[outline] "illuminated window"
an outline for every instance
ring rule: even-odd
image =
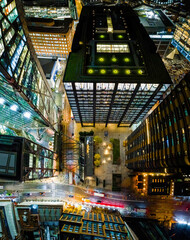
[[[129,45],[127,44],[97,44],[96,49],[97,47],[97,52],[101,52],[116,53],[128,53],[130,52]]]

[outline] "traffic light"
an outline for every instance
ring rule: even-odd
[[[105,189],[106,182],[107,181],[103,180],[103,186]]]

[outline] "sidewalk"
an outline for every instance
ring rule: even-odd
[[[99,145],[99,150],[95,153],[99,153],[101,156],[101,166],[99,167],[95,167],[95,170],[94,175],[100,180],[100,184],[96,187],[101,188],[103,188],[103,180],[106,180],[106,185],[105,190],[112,190],[112,175],[115,174],[121,174],[122,176],[122,180],[121,187],[127,187],[127,182],[128,170],[126,166],[125,168],[125,149],[123,146],[123,142],[131,132],[132,131],[128,128],[120,127],[118,128],[116,124],[108,124],[108,127],[105,127],[105,124],[96,124],[95,129],[94,127],[86,128],[77,123],[76,125],[75,123],[75,135],[76,139],[79,138],[79,132],[82,131],[94,131],[94,136],[98,135],[102,138],[103,142]],[[110,141],[111,138],[119,139],[120,141],[120,152],[121,164],[119,165],[113,165],[113,155],[112,150],[105,152]],[[107,131],[108,133],[108,137],[104,137],[104,132]]]

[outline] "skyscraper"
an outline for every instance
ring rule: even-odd
[[[184,22],[180,24],[177,24],[176,29],[174,33],[174,38],[172,39],[172,43],[177,49],[189,62],[190,60],[190,39],[189,41],[190,32],[189,34],[190,28],[190,19],[184,19]]]
[[[54,97],[46,79],[40,64],[37,58],[29,37],[23,14],[22,6],[19,0],[10,1],[4,0],[0,2],[0,93],[0,163],[1,169],[0,173],[1,177],[9,178],[17,180],[23,180],[23,178],[41,178],[47,176],[53,176],[54,152],[47,149],[50,148],[53,150],[53,138],[54,134],[57,130],[58,124],[58,109],[55,103]],[[30,141],[16,136],[23,136],[33,141]],[[45,141],[43,141],[43,134],[47,133]],[[1,135],[14,135],[10,137]]]
[[[24,130],[24,128],[31,128],[36,129],[42,127],[49,127],[55,130],[57,126],[57,109],[52,92],[46,80],[45,76],[37,58],[29,38],[26,24],[24,20],[21,2],[17,0],[10,1],[4,0],[0,2],[0,9],[1,13],[0,16],[1,20],[0,33],[0,112],[1,110],[0,119],[0,124],[13,129],[20,130]]]
[[[179,173],[189,173],[190,165],[190,154],[189,143],[190,139],[189,135],[190,123],[190,104],[189,100],[190,94],[190,75],[188,74],[171,92],[137,129],[127,138],[126,157],[126,161],[127,167],[136,171],[158,172]]]
[[[76,122],[80,122],[84,126],[93,126],[97,123],[114,123],[120,126],[129,126],[142,120],[148,111],[162,96],[171,82],[170,78],[159,56],[156,52],[156,49],[138,18],[131,8],[127,5],[118,5],[114,6],[85,6],[82,11],[73,42],[72,51],[69,56],[64,78],[65,87],[67,94]]]

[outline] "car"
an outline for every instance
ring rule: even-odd
[[[101,203],[103,201],[99,200],[98,199],[97,203]]]

